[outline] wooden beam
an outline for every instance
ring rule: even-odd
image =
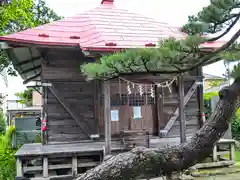
[[[0,49],[7,49],[12,48],[5,42],[0,42]]]
[[[138,83],[142,83],[143,82],[147,84],[152,84],[157,82],[161,82],[170,80],[175,76],[173,75],[149,75],[149,73],[145,73],[144,76],[140,74],[139,75],[137,74],[129,75],[125,75],[119,76],[130,81]],[[200,75],[201,76],[197,76],[183,75],[183,79],[186,81],[189,81],[200,80],[204,79],[204,76]],[[111,79],[111,82],[119,82],[119,80],[118,78],[115,78]]]
[[[178,77],[179,87],[179,93],[178,91],[179,97],[179,110],[180,126],[180,135],[181,143],[187,142],[186,141],[186,124],[185,113],[184,94],[184,81],[182,76],[180,76]]]
[[[19,63],[15,64],[15,66],[21,66],[26,64],[29,63],[33,62],[42,58],[39,56],[34,58],[26,60],[25,60]]]
[[[41,65],[38,65],[38,66],[24,70],[25,71],[20,72],[20,74],[24,74],[28,73],[32,71],[34,71],[41,68]]]
[[[91,138],[90,131],[90,130],[87,124],[86,124],[82,121],[81,120],[78,116],[77,113],[74,112],[71,107],[61,95],[60,93],[53,84],[52,85],[48,87],[51,92],[56,98],[60,103],[72,117],[78,124],[83,132],[90,138]]]
[[[41,77],[41,73],[39,73],[23,81],[23,84],[26,84],[31,81],[39,77],[40,75]]]
[[[104,97],[104,114],[105,130],[105,152],[104,156],[111,154],[111,110],[110,93],[110,82],[108,81],[104,81],[103,87]]]

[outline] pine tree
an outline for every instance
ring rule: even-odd
[[[240,35],[239,21],[240,17],[240,0],[211,0],[210,5],[205,7],[195,16],[190,16],[187,24],[182,27],[182,31],[189,35],[183,40],[178,40],[171,38],[160,42],[158,48],[151,48],[128,50],[124,52],[120,52],[102,57],[99,62],[88,64],[84,64],[81,68],[82,72],[90,79],[99,79],[104,80],[120,76],[126,74],[142,74],[142,75],[159,73],[166,74],[176,74],[185,73],[198,67],[216,62],[223,59],[233,61],[240,59],[240,45],[236,42]],[[175,147],[159,149],[136,148],[129,152],[123,153],[110,157],[97,167],[90,170],[76,178],[76,180],[133,180],[138,179],[142,175],[146,177],[166,175],[170,179],[173,172],[180,172],[186,169],[207,157],[212,152],[212,148],[228,128],[232,117],[235,111],[239,106],[240,92],[240,66],[236,65],[234,72],[235,82],[229,87],[224,89],[219,92],[220,100],[216,109],[207,122],[194,137],[190,141]],[[228,42],[221,47],[210,51],[200,47],[206,42],[212,42],[220,39],[227,35],[234,27],[238,27],[236,31]]]
[[[234,28],[239,22],[240,17],[239,12],[234,12],[239,10],[239,0],[212,0],[210,5],[205,8],[195,16],[189,16],[189,23],[182,27],[182,31],[189,35],[183,40],[178,40],[171,38],[159,42],[158,48],[135,49],[108,55],[101,58],[100,62],[85,64],[81,67],[82,71],[87,75],[88,79],[105,79],[119,76],[120,75],[135,73],[150,74],[160,73],[164,74],[179,73],[183,73],[194,69],[200,66],[214,63],[223,59],[227,59],[228,61],[232,61],[240,59],[240,51],[239,53],[240,46],[236,41],[240,34],[240,30],[237,31],[228,42],[218,49],[211,51],[203,49],[201,45],[207,42],[212,42],[220,39],[229,33],[230,30]],[[220,35],[210,38],[209,35],[213,35],[220,32]]]

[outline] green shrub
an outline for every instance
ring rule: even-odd
[[[212,111],[211,108],[211,98],[214,96],[218,96],[218,92],[207,92],[209,93],[204,93],[204,112],[207,120],[210,116]]]
[[[206,119],[208,119],[211,114],[211,98],[214,96],[218,96],[218,92],[208,92],[210,93],[205,93],[204,96],[204,112],[206,116]],[[235,137],[240,137],[240,109],[238,109],[235,114],[232,120],[232,124],[231,125],[232,132]]]
[[[18,102],[22,104],[24,104],[28,106],[31,106],[32,104],[32,97],[33,89],[31,88],[29,88],[27,89],[22,92],[15,93],[15,95],[19,98]]]
[[[210,99],[214,96],[218,96],[218,92],[207,92],[209,93],[204,93],[204,100],[212,100]]]
[[[14,150],[11,146],[11,140],[12,135],[15,130],[15,128],[14,127],[10,127],[6,133],[2,135],[0,135],[0,179],[3,180],[14,180],[15,178],[15,168],[16,164],[15,157],[16,150]]]
[[[0,134],[4,134],[6,129],[6,123],[3,112],[0,110]]]
[[[237,136],[239,136],[240,134],[240,109],[238,109],[235,114],[232,120],[232,127],[231,125],[232,129],[232,133]]]

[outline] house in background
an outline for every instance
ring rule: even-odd
[[[202,75],[204,76],[203,87],[204,93],[211,92],[216,92],[220,90],[224,87],[228,86],[232,83],[229,82],[232,80],[229,80],[224,77],[213,75],[205,73]]]
[[[33,91],[32,96],[32,106],[35,106],[33,107],[38,106],[42,106],[42,95],[37,91]]]

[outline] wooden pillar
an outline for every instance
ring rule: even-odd
[[[73,155],[72,160],[72,176],[75,177],[77,176],[78,172],[78,163],[77,156],[75,155]]]
[[[104,86],[103,90],[104,94],[104,114],[105,130],[105,152],[104,156],[111,154],[111,109],[110,92],[110,82],[108,81],[104,81]]]
[[[48,177],[48,157],[44,156],[46,157],[43,157],[43,177],[46,178]]]
[[[48,93],[48,83],[42,83],[42,113],[41,113],[42,115],[41,122],[43,119],[47,121],[47,95],[48,97],[47,93],[48,95],[47,91]],[[47,144],[47,129],[46,131],[42,131],[41,129],[42,138],[41,136],[42,140],[42,144],[44,144],[42,145]],[[47,124],[47,123],[46,121],[46,126]]]
[[[230,144],[230,159],[231,161],[235,161],[235,143],[236,142]]]
[[[95,127],[97,128],[95,133],[99,135],[100,134],[99,121],[101,119],[100,115],[102,114],[100,113],[101,107],[100,100],[101,96],[100,98],[101,93],[100,82],[99,80],[95,80],[93,81],[94,93],[94,113],[95,123],[97,123]]]
[[[163,97],[164,99],[163,87],[160,87],[158,91],[159,92],[158,97],[158,119],[159,125],[158,123],[159,127],[159,131],[160,131],[160,130],[162,127],[162,123],[164,119],[164,111],[163,107],[164,109],[164,105],[163,102],[164,104]],[[161,135],[160,132],[159,133],[159,137]]]
[[[217,152],[217,144],[216,144],[213,149],[213,153],[212,158],[213,158],[213,162],[217,162],[218,161]]]
[[[156,136],[159,136],[160,134],[160,129],[159,114],[159,89],[155,84],[154,89],[155,95],[154,99],[155,97],[155,102],[153,110],[152,108],[153,116],[153,132],[154,130],[153,134]]]
[[[181,74],[178,78],[179,85],[179,89],[177,90],[179,90],[178,95],[179,93],[179,110],[180,126],[180,137],[181,143],[187,142],[186,141],[186,125],[184,105],[184,82],[183,77]]]
[[[23,173],[22,160],[18,157],[17,156],[16,163],[16,177],[23,177]]]
[[[203,80],[200,81],[202,84],[199,85],[197,91],[197,96],[199,108],[199,123],[200,127],[202,127],[204,123],[203,122],[202,118],[202,114],[204,111],[204,104],[203,89]],[[202,67],[199,67],[197,70],[197,75],[199,76],[203,76]]]

